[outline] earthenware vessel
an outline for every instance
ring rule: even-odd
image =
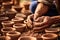
[[[15,23],[23,23],[24,19],[20,17],[21,18],[14,18],[11,20]]]
[[[56,33],[56,35],[59,31],[59,28],[49,28],[45,29],[45,32],[48,33]]]
[[[28,36],[23,36],[18,39],[19,40],[38,40],[34,37]]]
[[[12,31],[14,32],[8,32],[6,35],[12,39],[10,40],[18,40],[19,36],[20,38],[21,33],[16,31]]]
[[[4,33],[2,34],[6,36],[6,33],[13,31],[17,30],[16,29],[11,27],[6,27],[8,28],[3,28],[0,30]]]
[[[59,36],[53,33],[47,33],[42,35],[43,40],[57,40],[58,37]]]
[[[9,27],[13,27],[14,22],[12,21],[3,21],[2,24],[3,28]]]
[[[26,26],[26,24],[18,23],[13,25],[13,27],[17,30],[15,31],[22,32],[25,30]]]

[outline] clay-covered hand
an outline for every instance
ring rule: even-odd
[[[38,21],[39,22],[35,22],[33,23],[35,27],[40,27],[44,25],[48,25],[52,24],[52,21],[50,17],[46,16],[44,16],[44,19],[42,16],[41,20],[42,18],[42,22]]]
[[[33,14],[28,16],[26,22],[27,20],[27,25],[29,28],[33,28],[32,27],[33,23],[32,25],[33,21],[32,18],[33,20],[32,16],[33,18]]]

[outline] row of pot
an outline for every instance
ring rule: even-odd
[[[41,36],[38,35],[39,37],[27,36],[20,36],[21,34],[20,33],[15,31],[16,32],[9,32],[5,35],[8,35],[4,37],[0,36],[0,40],[3,40],[1,39],[6,40],[59,40],[57,39],[58,37],[59,36],[53,33],[48,33],[44,34]],[[7,38],[6,39],[6,37],[7,37]]]

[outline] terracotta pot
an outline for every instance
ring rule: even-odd
[[[29,10],[30,2],[26,1],[23,3],[23,4],[26,10]]]
[[[58,33],[59,31],[59,29],[57,28],[49,28],[45,29],[45,32],[48,33]]]
[[[10,18],[6,17],[0,17],[0,22],[5,21],[6,21]]]
[[[20,18],[21,17],[25,19],[26,17],[26,15],[22,14],[18,14],[20,13],[16,14],[15,18]]]
[[[16,28],[16,31],[21,32],[23,32],[25,30],[26,26],[26,24],[18,23],[16,24],[14,24],[13,27]]]
[[[38,40],[34,37],[28,36],[23,36],[18,39],[19,40]]]
[[[0,17],[0,31],[2,27],[2,26],[1,22],[4,21],[6,21],[10,18],[6,17]],[[2,34],[1,30],[0,33]]]
[[[3,21],[2,24],[3,28],[9,27],[13,27],[14,22],[10,21]]]
[[[6,16],[8,16],[10,20],[14,18],[15,18],[16,12],[11,9],[11,10],[6,11]]]
[[[17,6],[14,7],[14,8],[17,12],[21,13],[21,11],[23,7]]]
[[[6,27],[8,28],[3,28],[0,30],[4,33],[2,34],[6,36],[6,33],[13,31],[17,30],[16,29],[11,27]]]
[[[0,36],[0,40],[10,40],[10,37],[4,36]]]
[[[20,38],[21,33],[15,31],[13,32],[8,32],[6,35],[12,39],[10,40],[18,40],[19,36]]]
[[[27,10],[22,10],[22,13],[27,16],[31,14],[31,11]]]
[[[13,18],[12,20],[15,24],[18,23],[23,23],[24,19],[20,17],[21,18]]]
[[[47,33],[42,35],[43,40],[57,40],[58,36],[55,34],[51,33]]]
[[[41,29],[41,27],[34,27],[33,30],[35,32],[44,32],[44,29]]]
[[[12,2],[5,2],[7,3],[2,3],[2,5],[3,5],[5,10],[13,8],[12,7]]]

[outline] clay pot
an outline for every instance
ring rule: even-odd
[[[34,27],[33,30],[35,32],[44,32],[44,29],[41,29],[41,27]]]
[[[12,2],[8,2],[1,4],[3,5],[5,10],[13,8],[12,7]]]
[[[0,17],[0,31],[2,27],[2,26],[1,22],[4,21],[6,21],[10,18],[6,17]],[[0,33],[2,34],[1,30]]]
[[[20,38],[21,33],[14,31],[15,32],[11,31],[13,32],[8,32],[6,35],[12,39],[10,40],[18,40],[19,36]]]
[[[22,10],[22,13],[27,16],[31,14],[31,11],[27,10]]]
[[[3,28],[9,27],[13,27],[14,22],[10,21],[3,21],[2,24]]]
[[[0,17],[0,22],[5,21],[6,21],[10,18],[6,17]]]
[[[6,17],[7,15],[10,19],[10,20],[14,18],[15,18],[16,12],[12,10],[8,10],[10,11],[6,11]]]
[[[58,36],[55,34],[51,33],[47,33],[42,35],[43,40],[57,40]]]
[[[15,24],[18,23],[23,23],[24,19],[20,17],[21,18],[13,18],[12,20]]]
[[[28,36],[23,36],[18,39],[19,40],[38,40],[34,37]]]
[[[14,24],[13,27],[16,28],[16,31],[21,32],[23,32],[25,30],[26,26],[26,24],[18,23],[16,24]]]
[[[4,36],[0,36],[0,40],[10,40],[10,37]]]
[[[14,7],[14,8],[17,12],[21,13],[21,11],[23,7],[17,6]]]
[[[45,29],[45,32],[48,33],[58,33],[59,31],[59,29],[57,28],[49,28]]]
[[[25,19],[26,17],[26,15],[22,14],[18,14],[20,13],[16,14],[15,18],[20,18],[21,17]]]
[[[30,2],[26,1],[23,3],[23,4],[25,8],[25,10],[29,10]]]
[[[6,33],[13,31],[17,30],[16,29],[11,27],[6,27],[8,28],[3,28],[0,30],[4,33],[2,34],[6,36]]]

